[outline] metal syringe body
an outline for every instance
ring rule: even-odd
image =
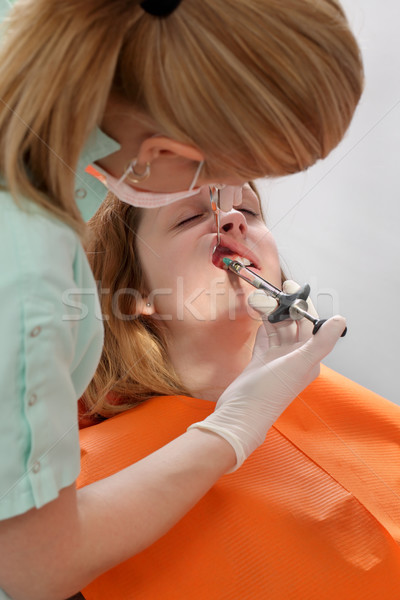
[[[237,260],[232,260],[226,257],[222,259],[227,268],[246,281],[254,287],[262,290],[275,299],[279,300],[282,295],[281,290],[265,280],[260,277]]]

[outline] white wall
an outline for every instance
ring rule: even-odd
[[[305,173],[274,181],[263,180],[258,182],[265,206],[268,223],[278,243],[283,263],[291,277],[300,283],[309,282],[312,288],[312,297],[322,317],[339,312],[348,318],[348,333],[324,362],[341,373],[400,405],[400,353],[399,349],[400,319],[400,185],[398,181],[400,166],[400,46],[398,30],[400,21],[400,2],[396,0],[343,0],[343,4],[362,49],[366,74],[366,89],[348,133],[339,147],[326,159]]]

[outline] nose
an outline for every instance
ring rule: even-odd
[[[220,226],[221,232],[229,233],[235,237],[245,237],[247,233],[247,223],[245,218],[243,214],[239,211],[232,209],[231,211],[225,212],[221,210],[220,215]]]

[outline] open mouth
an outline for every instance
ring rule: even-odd
[[[258,259],[245,245],[226,235],[221,235],[220,244],[215,249],[212,255],[212,262],[217,268],[226,269],[225,265],[222,258],[227,257],[239,261],[246,266],[252,267],[258,269],[260,268]]]

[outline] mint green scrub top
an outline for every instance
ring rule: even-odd
[[[34,507],[39,508],[58,497],[59,490],[74,483],[80,471],[80,455],[78,434],[77,401],[91,380],[100,358],[103,340],[103,327],[96,285],[82,246],[76,233],[68,226],[31,202],[26,201],[19,208],[7,191],[0,191],[0,377],[1,387],[0,410],[0,519],[6,519],[23,513]],[[77,171],[75,196],[85,218],[92,216],[104,198],[107,189],[84,170],[87,165],[119,149],[119,145],[97,129],[92,135],[81,157]]]

